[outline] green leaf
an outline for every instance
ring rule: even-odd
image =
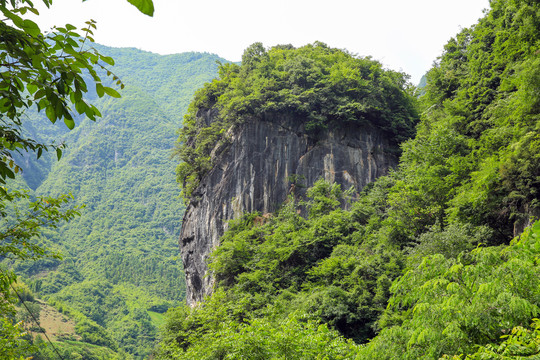
[[[109,65],[114,66],[115,62],[114,64],[114,61],[112,57],[105,56],[103,56],[101,57],[102,61],[103,61]]]
[[[46,91],[43,89],[39,89],[34,95],[34,99],[36,100],[42,98],[44,95],[45,97]],[[29,89],[27,89],[31,92],[29,87]]]
[[[102,115],[98,108],[93,105],[90,104],[89,109],[90,107],[92,111],[96,116],[101,117],[102,117]]]
[[[48,106],[47,108],[46,106],[46,114],[49,120],[53,123],[56,121],[56,115],[55,110],[52,106]]]
[[[22,23],[22,27],[24,31],[31,35],[31,36],[36,37],[41,34],[41,31],[38,25],[34,22],[28,19],[25,19]]]
[[[136,7],[143,13],[149,16],[153,16],[154,10],[154,6],[152,0],[129,0],[127,1]]]
[[[105,91],[103,85],[100,83],[96,83],[96,90],[97,94],[100,98],[104,96]]]
[[[68,119],[66,116],[64,119],[64,122],[69,129],[71,130],[75,127],[75,123],[73,119]]]
[[[121,95],[115,90],[109,87],[103,87],[104,90],[106,94],[112,97],[117,98],[121,98]]]
[[[85,101],[84,100],[80,100],[80,101],[75,102],[75,108],[78,113],[81,114],[85,113],[87,111],[88,107]]]
[[[8,18],[13,21],[14,25],[20,28],[23,28],[23,19],[17,15],[16,15],[12,12],[2,9],[3,14]]]
[[[5,171],[5,175],[9,178],[13,179],[15,178],[15,174],[14,173],[12,170],[6,168]]]
[[[57,155],[57,159],[60,160],[62,156],[62,150],[59,148],[57,148],[56,151]]]
[[[35,93],[38,89],[38,87],[34,84],[28,84],[27,87],[28,92],[31,94]]]

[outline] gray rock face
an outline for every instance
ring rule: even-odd
[[[322,176],[326,181],[341,183],[343,190],[353,186],[358,190],[386,173],[397,164],[397,157],[387,152],[390,146],[384,134],[378,129],[354,126],[334,131],[330,130],[314,138],[306,135],[303,126],[291,116],[269,115],[262,119],[254,120],[235,127],[227,134],[229,141],[214,151],[215,166],[203,179],[193,195],[194,199],[185,211],[180,239],[180,245],[186,277],[187,303],[193,306],[213,291],[213,278],[207,272],[207,257],[219,244],[219,240],[226,229],[228,220],[239,217],[246,212],[258,211],[264,214],[274,212],[286,199],[291,189],[291,176],[296,175],[307,188]],[[212,111],[201,114],[201,120],[208,124],[213,119]]]

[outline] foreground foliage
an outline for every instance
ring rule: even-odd
[[[356,204],[348,211],[335,207],[305,218],[299,216],[292,200],[268,223],[261,226],[254,222],[258,215],[248,215],[232,224],[210,265],[219,284],[215,293],[196,308],[182,307],[170,312],[157,353],[159,359],[194,358],[238,358],[247,351],[263,354],[260,358],[300,358],[309,354],[308,358],[327,358],[436,359],[444,355],[475,354],[479,345],[489,350],[503,345],[501,336],[519,331],[525,347],[536,346],[535,339],[524,335],[533,330],[523,326],[532,322],[540,310],[539,292],[540,221],[509,245],[462,250],[457,256],[438,254],[426,256],[403,275],[407,257],[394,246],[361,241],[370,225],[362,216],[361,207]],[[325,203],[332,203],[331,185],[319,181],[314,189]],[[319,336],[334,344],[306,349],[306,344],[315,344]],[[343,336],[363,343],[373,338],[365,348],[345,341]],[[470,248],[475,238],[466,235],[467,241],[463,248]],[[287,338],[291,326],[296,334],[294,342]],[[306,205],[312,209],[320,204],[312,200]],[[327,190],[325,197],[321,196],[321,189]]]
[[[104,87],[96,69],[113,64],[113,60],[88,47],[95,24],[90,21],[80,36],[73,25],[57,28],[54,33],[43,34],[38,25],[24,16],[27,12],[39,14],[31,1],[2,0],[0,4],[1,19],[0,24],[0,183],[0,208],[1,212],[0,235],[0,259],[36,260],[47,255],[48,251],[40,239],[42,228],[53,227],[78,215],[78,208],[65,208],[68,196],[31,198],[28,194],[18,190],[16,181],[7,182],[21,172],[21,166],[13,159],[13,154],[25,152],[41,157],[44,151],[55,149],[59,159],[62,154],[63,145],[43,143],[23,131],[22,120],[25,111],[33,105],[40,111],[44,111],[48,119],[53,123],[62,118],[69,129],[75,127],[74,114],[83,114],[93,120],[100,115],[96,107],[86,102],[82,95],[88,91],[88,84],[94,84],[101,89],[100,95],[120,96],[112,87]],[[15,323],[12,290],[16,277],[13,271],[1,268],[0,289],[2,321],[1,334],[3,345],[0,349],[1,356],[7,359],[22,358],[31,348],[21,329],[21,323]],[[88,82],[83,79],[83,71],[92,78]],[[51,1],[43,0],[44,5],[50,6]]]
[[[44,34],[36,23],[23,17],[28,13],[39,14],[31,1],[1,0],[0,9],[4,17],[0,22],[0,92],[0,113],[2,121],[0,127],[2,131],[0,149],[0,184],[4,184],[6,178],[14,178],[20,168],[12,159],[12,152],[34,152],[40,157],[45,150],[55,149],[60,159],[63,145],[44,144],[22,132],[22,116],[27,109],[35,105],[38,111],[44,111],[47,117],[53,123],[61,119],[70,130],[75,126],[75,114],[82,114],[93,120],[100,116],[99,110],[82,96],[89,91],[89,84],[96,87],[97,94],[101,97],[105,95],[121,97],[115,89],[104,85],[98,69],[105,69],[119,85],[123,86],[119,79],[104,67],[114,64],[114,60],[101,54],[91,47],[93,32],[96,28],[94,21],[87,22],[81,36],[75,27],[69,24],[64,27],[56,27],[53,32]],[[47,7],[53,4],[51,0],[42,0]],[[91,79],[85,78],[84,74],[88,74]]]
[[[195,333],[191,334],[194,345],[186,349],[173,342],[169,343],[167,347],[161,349],[158,358],[191,359],[214,359],[218,358],[231,359],[244,359],[248,353],[250,359],[351,359],[351,353],[357,352],[358,347],[351,342],[343,339],[334,331],[329,330],[327,326],[297,318],[294,313],[288,317],[279,321],[255,320],[241,324],[230,321],[220,324],[200,340],[194,338]],[[170,320],[183,321],[182,313],[177,319],[172,312]]]
[[[73,190],[69,187],[46,193],[57,197],[35,195],[27,186],[34,190],[40,185],[53,163],[47,151],[53,150],[58,160],[65,154],[65,146],[61,138],[66,131],[50,125],[62,120],[69,130],[87,119],[95,121],[102,114],[92,102],[105,96],[119,98],[120,94],[110,85],[115,82],[123,90],[124,84],[106,67],[114,65],[114,59],[104,55],[93,46],[93,32],[96,28],[94,21],[88,21],[81,35],[74,26],[56,27],[47,33],[41,31],[36,23],[26,18],[28,14],[40,15],[31,0],[0,0],[1,19],[0,24],[0,186],[0,209],[1,213],[0,236],[0,257],[1,263],[0,286],[1,334],[0,357],[7,359],[22,359],[29,355],[42,359],[55,358],[59,353],[43,347],[43,342],[33,340],[27,331],[29,327],[40,329],[28,312],[22,322],[17,320],[23,313],[15,308],[17,301],[12,292],[15,288],[15,273],[9,267],[27,276],[52,270],[61,264],[57,251],[61,249],[69,257],[70,253],[56,241],[50,241],[63,221],[70,220],[79,213],[80,207],[70,208],[65,205],[69,196],[57,194]],[[87,344],[70,344],[64,342],[57,345],[65,358],[101,359],[106,358],[131,358],[122,351],[116,352],[116,339],[111,339],[104,328],[81,313],[77,313],[77,332]],[[81,274],[73,270],[73,262],[69,260],[67,275],[51,280],[49,292],[56,292],[68,282],[81,281]],[[148,16],[153,14],[153,5],[151,0],[128,0]],[[35,292],[45,290],[48,280],[27,281]],[[149,336],[144,344],[135,344],[129,349],[149,347],[153,338]],[[162,299],[157,300],[141,296],[150,305],[164,305]],[[174,268],[170,277],[179,278],[179,270]],[[26,183],[18,176],[24,168]],[[39,310],[39,306],[30,302],[27,307]],[[41,0],[48,7],[52,5],[52,0]],[[137,330],[139,323],[131,323],[131,329]],[[150,323],[149,314],[140,317]],[[155,331],[155,326],[149,325],[151,334]],[[146,273],[156,272],[147,266]],[[140,334],[136,332],[127,338],[136,337]],[[103,345],[93,347],[87,343]],[[29,191],[13,191],[22,188]],[[44,116],[35,115],[36,110]]]
[[[418,267],[410,270],[392,285],[389,306],[380,321],[383,331],[364,349],[367,357],[382,359],[393,359],[395,354],[402,354],[402,359],[436,359],[445,354],[470,354],[475,358],[481,356],[475,352],[479,345],[483,347],[480,352],[487,353],[489,348],[494,353],[509,346],[513,342],[503,343],[500,337],[512,335],[516,346],[520,342],[533,353],[538,353],[538,345],[534,337],[525,336],[528,331],[536,331],[536,324],[531,328],[523,327],[532,323],[540,311],[540,268],[538,264],[540,253],[540,221],[533,226],[508,246],[480,248],[462,254],[456,259],[446,259],[439,254],[426,257]],[[509,353],[511,348],[503,351]]]

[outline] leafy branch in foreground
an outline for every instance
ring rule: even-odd
[[[91,20],[86,22],[86,26],[79,35],[75,26],[68,24],[63,27],[55,27],[52,32],[43,33],[34,21],[22,18],[28,13],[40,15],[30,0],[15,1],[8,1],[0,1],[0,11],[3,16],[0,22],[0,131],[0,183],[5,183],[6,178],[13,178],[20,169],[10,156],[13,151],[35,152],[38,158],[50,148],[55,149],[60,159],[64,145],[48,145],[42,144],[23,134],[22,125],[22,117],[27,108],[35,105],[39,111],[44,111],[48,119],[53,123],[61,119],[70,130],[74,127],[76,114],[83,115],[93,120],[101,116],[99,110],[82,97],[90,90],[89,85],[94,85],[97,93],[101,97],[106,94],[113,97],[121,97],[115,89],[104,85],[98,70],[102,69],[123,89],[123,83],[105,67],[114,65],[114,60],[101,54],[90,46],[93,41],[93,32],[96,28],[95,22]],[[85,78],[88,74],[94,84],[88,84]],[[42,0],[48,6],[52,5],[50,0]]]
[[[73,198],[70,194],[64,194],[58,197],[39,197],[33,201],[27,202],[30,198],[27,192],[21,191],[9,191],[0,187],[0,191],[11,206],[10,217],[6,212],[6,202],[0,204],[2,215],[0,222],[0,256],[11,259],[27,260],[28,259],[36,259],[46,255],[46,249],[31,240],[40,236],[43,227],[56,228],[57,224],[63,221],[68,221],[76,216],[80,215],[81,206],[64,209],[65,205]],[[20,204],[21,200],[24,203],[21,209],[16,203]],[[54,258],[59,256],[51,254]]]
[[[72,199],[72,195],[62,195],[58,198],[48,197],[39,197],[32,201],[28,193],[23,191],[9,191],[2,187],[0,193],[2,197],[0,203],[0,259],[23,260],[35,260],[47,256],[55,258],[61,258],[58,254],[52,253],[38,242],[44,228],[54,228],[63,221],[68,221],[78,215],[80,207],[66,207],[67,203]],[[26,338],[21,324],[14,321],[14,304],[18,301],[13,298],[11,288],[16,279],[15,273],[7,269],[0,269],[0,296],[3,300],[0,304],[0,310],[3,315],[0,319],[0,358],[7,359],[22,359],[24,355],[29,353],[33,348]]]
[[[480,247],[470,252],[464,252],[454,259],[446,259],[440,254],[426,256],[419,266],[410,270],[393,283],[388,308],[378,322],[383,331],[365,348],[366,358],[390,359],[392,354],[402,354],[401,359],[435,359],[445,354],[474,354],[479,345],[485,354],[503,349],[505,345],[501,337],[521,331],[521,339],[533,346],[537,346],[536,332],[533,338],[528,338],[524,333],[537,330],[515,330],[532,322],[540,313],[540,269],[537,264],[540,253],[540,221],[536,223],[507,246],[491,247]],[[472,357],[476,359],[493,357]]]

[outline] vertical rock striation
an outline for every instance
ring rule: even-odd
[[[286,199],[291,190],[291,178],[296,177],[304,185],[308,187],[321,177],[331,182],[337,182],[345,189],[353,186],[358,190],[386,173],[397,164],[397,157],[389,152],[391,146],[385,134],[376,128],[355,126],[327,131],[314,138],[307,135],[301,123],[291,116],[273,114],[238,125],[229,131],[227,143],[214,150],[213,154],[215,166],[206,174],[193,194],[193,199],[185,212],[180,239],[180,245],[186,277],[187,301],[189,305],[194,305],[212,292],[213,278],[207,274],[207,258],[214,248],[219,245],[219,240],[226,228],[228,220],[241,216],[245,212],[258,211],[262,213],[274,212]],[[212,121],[213,114],[200,112],[201,120],[207,123]]]

